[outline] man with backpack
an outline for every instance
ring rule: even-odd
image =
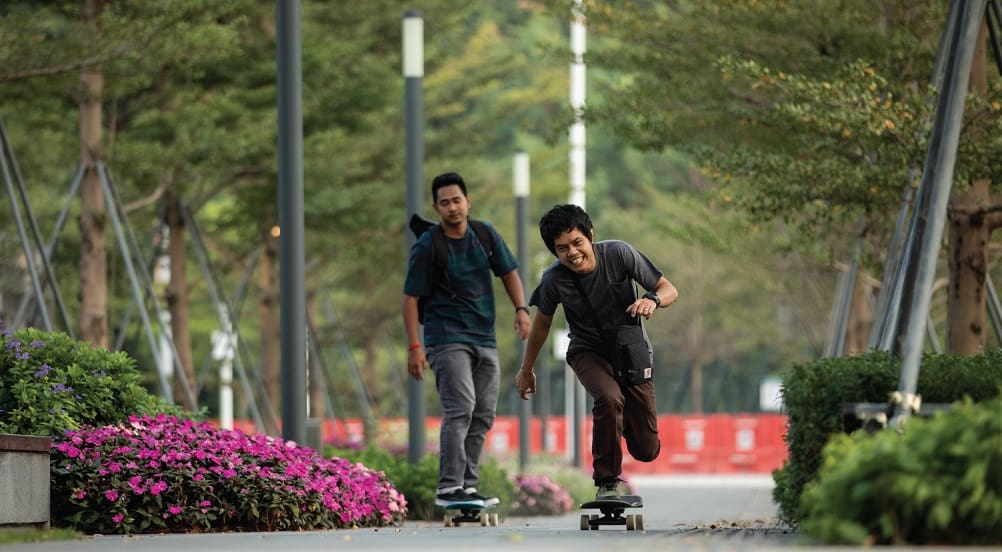
[[[490,505],[498,503],[498,498],[480,496],[476,487],[479,482],[479,462],[486,435],[494,423],[499,389],[500,369],[495,332],[495,304],[493,290],[493,276],[500,277],[515,309],[515,329],[520,339],[526,339],[531,323],[516,259],[497,231],[488,223],[469,219],[470,200],[464,180],[458,173],[444,173],[432,181],[434,208],[442,220],[420,234],[411,251],[403,293],[403,319],[408,341],[408,372],[419,382],[429,364],[434,374],[443,412],[440,434],[440,470],[436,504],[443,506],[454,502],[469,501]],[[424,346],[419,339],[419,324],[424,325]]]

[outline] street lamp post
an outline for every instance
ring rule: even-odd
[[[516,207],[517,258],[519,267],[519,275],[524,287],[528,290],[528,225],[529,167],[529,158],[528,153],[520,149],[514,154],[513,169],[513,182]],[[530,450],[530,430],[532,402],[523,399],[519,404],[519,470],[524,473],[528,465]],[[517,359],[524,359],[526,342],[518,338],[517,343]]]
[[[423,177],[423,161],[424,153],[422,112],[423,108],[422,88],[423,72],[423,20],[420,12],[411,10],[405,13],[403,21],[403,74],[405,78],[406,148],[405,170],[406,174],[406,203],[408,220],[413,214],[421,212],[421,188]],[[422,382],[408,377],[408,406],[409,444],[408,459],[411,464],[418,464],[424,455],[425,441],[425,408]],[[410,232],[406,232],[407,238],[407,252],[411,249],[416,239]]]

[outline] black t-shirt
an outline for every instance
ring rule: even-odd
[[[629,243],[618,240],[607,240],[593,243],[596,266],[595,270],[587,274],[578,275],[557,260],[543,272],[540,283],[531,295],[530,304],[536,306],[541,313],[550,316],[554,314],[558,305],[562,304],[570,331],[569,353],[582,349],[603,352],[604,344],[591,310],[581,296],[573,279],[578,278],[595,313],[599,317],[602,329],[608,332],[622,325],[635,324],[636,320],[625,311],[637,298],[635,282],[647,290],[653,290],[663,274],[652,262]]]

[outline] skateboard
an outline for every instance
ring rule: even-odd
[[[445,508],[444,523],[444,527],[457,527],[464,523],[478,523],[482,526],[499,526],[499,513],[487,511],[495,508],[497,504],[485,505],[480,502],[452,502],[442,506]]]
[[[643,508],[642,497],[633,495],[622,496],[599,499],[581,504],[580,509],[599,509],[603,515],[591,514],[582,514],[580,518],[580,530],[598,530],[601,525],[625,525],[628,531],[637,530],[644,530],[643,518],[642,514],[631,514],[623,515],[626,508]]]

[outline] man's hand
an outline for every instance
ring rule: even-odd
[[[408,359],[407,363],[408,371],[413,378],[418,381],[423,381],[423,371],[428,367],[426,356],[423,348],[419,347],[408,352]]]
[[[523,400],[528,400],[528,394],[534,394],[536,389],[536,377],[532,369],[527,369],[523,366],[516,375],[515,381],[516,387],[520,395]]]
[[[528,336],[531,326],[531,320],[529,314],[522,309],[517,310],[514,324],[515,330],[521,340],[525,340]]]

